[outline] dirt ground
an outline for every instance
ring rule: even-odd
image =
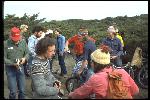
[[[68,73],[68,78],[71,74],[71,71],[73,66],[75,62],[73,58],[71,56],[67,56],[65,59],[65,61]],[[26,99],[32,99],[31,86],[30,88],[31,80],[30,78],[26,78]],[[144,89],[140,88],[140,92],[139,95],[138,95],[133,98],[137,99],[141,99],[148,98],[148,89]],[[4,96],[5,98],[9,98],[9,92],[8,87],[6,74],[4,69]],[[65,86],[64,84],[67,78],[64,78],[57,75],[57,77],[63,84],[63,86],[62,86],[64,90],[65,96],[61,97],[64,99],[67,99],[68,92],[66,91]],[[53,67],[53,71],[58,71],[59,74],[60,70],[60,69],[57,58],[55,60],[54,58]]]

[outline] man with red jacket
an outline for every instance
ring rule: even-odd
[[[74,37],[70,37],[66,42],[65,51],[68,51],[68,46],[73,43],[74,45],[74,49],[73,47],[76,57],[76,59],[81,59],[82,57],[83,52],[84,44],[82,41],[82,39],[84,36],[84,34],[88,34],[88,30],[84,27],[82,27],[81,29],[80,27],[78,34],[73,36]],[[89,39],[95,43],[95,40],[93,38],[89,37]]]

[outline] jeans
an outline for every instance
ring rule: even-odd
[[[65,65],[64,58],[65,58],[63,54],[63,56],[59,55],[59,52],[58,55],[59,64],[61,68],[61,74],[67,74],[66,66]]]
[[[15,66],[6,65],[6,72],[8,83],[8,88],[10,92],[9,95],[9,99],[16,99],[16,93],[19,92],[18,97],[18,99],[25,99],[25,77],[23,65],[21,66],[21,70],[17,70]]]
[[[29,70],[30,72],[31,69],[30,68],[32,64],[33,56],[29,55],[29,59],[28,59],[26,67],[26,71]]]

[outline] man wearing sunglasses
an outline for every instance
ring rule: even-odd
[[[88,30],[84,27],[81,27],[79,30],[78,34],[74,35],[74,36],[69,38],[66,42],[65,49],[65,51],[68,51],[69,50],[68,46],[73,43],[74,44],[74,48],[73,49],[76,56],[76,60],[81,59],[82,59],[83,55],[82,57],[84,44],[82,41],[82,38],[86,35],[88,34]],[[90,40],[94,42],[96,41],[92,38],[90,37],[89,37]]]

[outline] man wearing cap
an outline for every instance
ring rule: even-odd
[[[79,30],[78,34],[73,36],[74,37],[70,37],[66,42],[65,49],[65,51],[68,51],[68,47],[72,42],[74,44],[74,48],[73,48],[76,55],[76,59],[81,59],[82,58],[84,43],[82,41],[83,36],[81,36],[85,34],[89,32],[88,31],[85,27],[81,27]],[[96,41],[92,38],[90,36],[89,39],[93,41],[94,42]]]
[[[95,74],[92,75],[86,83],[85,83],[80,87],[74,90],[73,92],[69,93],[69,96],[67,96],[71,99],[81,99],[90,98],[89,96],[94,93],[95,95],[94,99],[105,99],[107,98],[108,84],[108,73],[112,72],[113,68],[111,64],[110,63],[110,55],[108,46],[102,45],[99,49],[95,50],[91,55],[91,65],[94,70]],[[139,89],[135,82],[130,76],[124,69],[115,69],[115,71],[122,75],[122,78],[124,82],[125,86],[129,88],[128,90],[127,97],[130,99],[132,99],[134,95],[139,93]]]
[[[6,72],[8,83],[8,88],[10,91],[9,97],[10,99],[14,99],[16,98],[17,90],[19,90],[18,98],[20,99],[24,99],[25,97],[25,78],[23,65],[28,58],[28,48],[26,43],[25,40],[21,39],[21,36],[19,28],[15,27],[14,26],[11,30],[10,38],[8,40],[4,41],[4,59]],[[16,87],[17,86],[19,87]]]
[[[115,65],[121,67],[122,66],[122,62],[121,55],[123,55],[123,48],[121,42],[116,36],[116,32],[114,27],[113,26],[109,26],[108,31],[107,29],[108,36],[102,40],[102,44],[104,44],[110,47],[111,49],[111,53],[110,51],[111,57],[111,59]]]

